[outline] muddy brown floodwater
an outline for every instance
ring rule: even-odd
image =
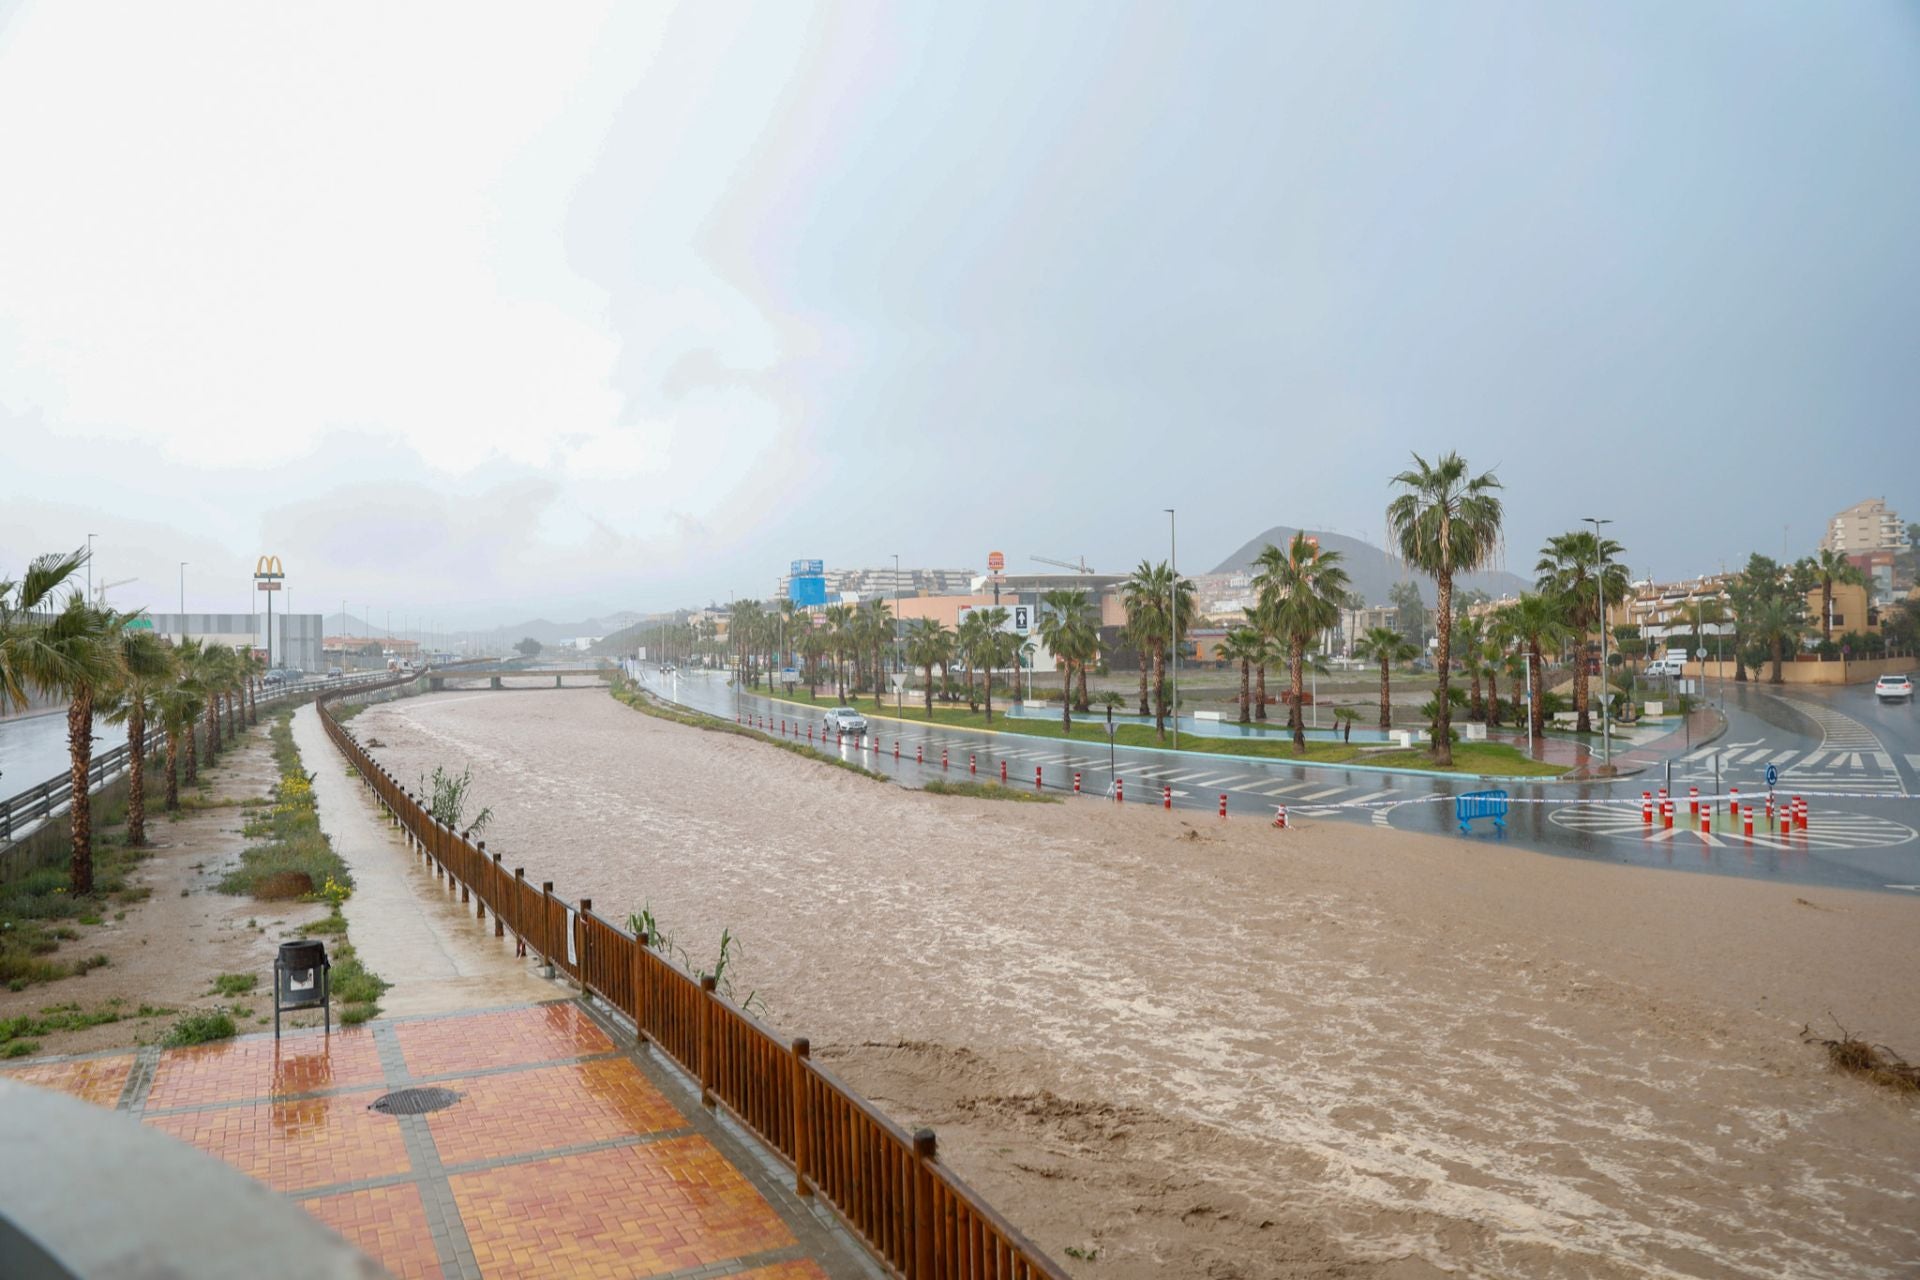
[[[402,778],[471,765],[476,799],[495,810],[488,846],[609,915],[649,907],[698,960],[709,961],[723,926],[745,941],[737,990],[758,992],[775,1027],[812,1037],[816,1054],[905,1124],[936,1127],[944,1158],[1077,1275],[1124,1277],[1859,1277],[1913,1275],[1920,1266],[1920,1105],[1831,1071],[1798,1030],[1836,1018],[1858,1034],[1920,1053],[1920,901],[1566,860],[1354,825],[1304,823],[1289,832],[1085,800],[1046,807],[934,797],[834,770],[756,742],[664,723],[592,689],[441,694],[373,708],[354,727]]]

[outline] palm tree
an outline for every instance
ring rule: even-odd
[[[1138,714],[1144,718],[1150,714],[1149,681],[1165,628],[1168,593],[1152,564],[1144,559],[1120,588],[1122,603],[1128,618],[1126,629],[1127,643],[1138,653],[1140,666]]]
[[[1485,619],[1480,650],[1477,657],[1488,684],[1485,718],[1489,725],[1498,726],[1500,719],[1498,684],[1504,653],[1509,640],[1505,633],[1501,615],[1496,611]]]
[[[1453,579],[1456,572],[1471,572],[1490,563],[1497,547],[1502,523],[1502,504],[1493,491],[1502,487],[1491,471],[1472,477],[1465,460],[1450,451],[1432,464],[1414,453],[1415,468],[1395,475],[1393,482],[1405,490],[1388,505],[1387,526],[1404,559],[1434,578],[1437,584],[1436,623],[1437,712],[1433,745],[1435,763],[1446,766],[1452,765],[1449,684],[1451,649]]]
[[[173,651],[173,676],[155,697],[155,712],[166,735],[166,766],[167,778],[165,807],[169,812],[179,809],[178,788],[180,772],[180,749],[183,737],[191,754],[194,735],[192,729],[201,711],[200,691],[196,671],[201,644],[197,639],[187,639]],[[188,764],[188,783],[195,779],[195,766],[190,753]]]
[[[1254,560],[1253,586],[1260,595],[1274,602],[1275,617],[1288,648],[1291,695],[1289,719],[1296,755],[1306,751],[1304,708],[1306,646],[1336,623],[1349,586],[1348,574],[1340,567],[1341,553],[1323,550],[1303,532],[1296,532],[1285,552],[1269,543]]]
[[[1577,631],[1578,643],[1574,674],[1574,695],[1578,732],[1591,733],[1587,640],[1588,633],[1606,624],[1598,597],[1603,595],[1610,605],[1625,598],[1629,589],[1627,568],[1619,561],[1625,549],[1612,539],[1598,538],[1590,531],[1573,531],[1548,539],[1536,568],[1538,589],[1560,594],[1568,623]]]
[[[968,622],[979,619],[978,632],[975,639],[976,651],[969,663],[984,662],[985,714],[989,724],[992,720],[992,681],[994,669],[1007,652],[1002,629],[1009,620],[1009,611],[1002,606],[973,609],[968,616]]]
[[[29,658],[38,658],[37,665],[22,667],[26,682],[44,693],[63,693],[68,699],[67,721],[71,785],[70,820],[71,869],[69,890],[76,895],[93,892],[91,824],[90,774],[95,706],[113,687],[119,675],[119,653],[114,634],[124,625],[118,614],[89,604],[78,591],[68,595],[64,607],[40,626],[40,634]]]
[[[86,551],[80,550],[66,555],[48,554],[34,558],[19,581],[0,580],[0,713],[26,708],[35,689],[61,689],[60,654],[47,648],[46,617],[55,608],[55,596],[86,563]],[[41,681],[51,679],[53,684],[43,685]]]
[[[872,658],[872,684],[877,706],[884,690],[885,653],[895,640],[895,628],[890,606],[883,600],[876,599],[863,606],[860,611],[859,627],[866,651]]]
[[[1046,607],[1038,627],[1041,640],[1055,659],[1063,678],[1062,732],[1070,736],[1074,673],[1077,666],[1084,682],[1085,667],[1097,649],[1097,616],[1085,590],[1058,589],[1045,593],[1041,601]]]
[[[823,615],[825,649],[833,661],[833,674],[836,701],[844,701],[843,659],[846,648],[846,640],[851,620],[851,611],[847,606],[840,604],[826,606]]]
[[[1391,729],[1390,674],[1393,665],[1413,660],[1419,651],[1396,627],[1374,626],[1357,637],[1354,646],[1354,657],[1378,661],[1380,669],[1380,708],[1379,727],[1383,730]]]
[[[976,608],[970,610],[963,616],[957,629],[956,647],[967,668],[968,686],[967,694],[970,712],[978,710],[978,698],[975,691],[975,674],[984,656],[989,637],[986,615],[990,610]]]
[[[146,739],[149,716],[154,712],[157,699],[175,677],[174,651],[150,630],[129,630],[123,626],[116,637],[119,650],[119,679],[110,692],[109,722],[126,724],[129,753],[129,784],[127,818],[127,843],[134,848],[145,845],[145,783]]]
[[[202,650],[202,677],[206,695],[207,756],[210,763],[221,746],[221,715],[224,697],[232,682],[234,669],[238,662],[237,654],[231,648],[215,645]]]
[[[1240,686],[1237,722],[1244,725],[1250,721],[1250,675],[1253,662],[1266,654],[1265,639],[1252,626],[1241,626],[1230,631],[1219,646],[1218,651],[1222,659],[1230,663],[1238,662],[1240,670]]]
[[[1819,622],[1824,642],[1831,643],[1833,587],[1837,584],[1865,585],[1865,577],[1857,567],[1843,555],[1824,547],[1808,564],[1820,586],[1822,598]]]
[[[1253,718],[1259,721],[1268,720],[1266,681],[1268,667],[1284,660],[1284,647],[1279,634],[1279,624],[1272,599],[1261,598],[1251,607],[1241,610],[1257,642],[1250,657],[1255,677],[1255,689]]]
[[[1566,620],[1563,600],[1559,596],[1542,593],[1527,593],[1502,609],[1502,624],[1505,631],[1523,646],[1534,692],[1530,712],[1533,735],[1537,740],[1544,731],[1544,654],[1549,651],[1560,652],[1570,646],[1576,633]]]
[[[1760,602],[1753,619],[1753,640],[1769,649],[1772,667],[1769,683],[1783,684],[1782,666],[1785,652],[1790,648],[1796,648],[1807,630],[1799,598],[1791,595],[1775,595]]]
[[[1352,725],[1359,719],[1359,713],[1356,707],[1343,705],[1333,708],[1333,715],[1335,720],[1342,732],[1342,738],[1344,742],[1350,743]]]
[[[933,669],[935,665],[943,665],[951,657],[953,636],[939,620],[932,618],[919,618],[910,623],[907,633],[907,653],[909,662],[915,666],[924,667],[926,674],[925,699],[927,718],[930,723],[934,718],[933,696],[934,692]]]
[[[799,646],[806,666],[809,700],[816,699],[819,679],[819,665],[828,648],[827,637],[820,629],[812,625],[809,618],[808,629],[800,636]]]

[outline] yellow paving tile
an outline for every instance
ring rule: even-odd
[[[651,1276],[791,1245],[795,1237],[750,1184],[702,1137],[686,1137],[457,1175],[449,1180],[483,1274],[545,1280],[577,1276],[604,1277]]]
[[[147,1111],[300,1093],[335,1087],[380,1083],[384,1077],[372,1033],[363,1027],[337,1030],[329,1038],[318,1033],[292,1034],[277,1042],[270,1037],[241,1039],[171,1050],[163,1054],[145,1104]]]
[[[828,1275],[818,1264],[810,1260],[793,1260],[738,1273],[730,1280],[828,1280]]]
[[[395,1031],[410,1073],[419,1078],[505,1066],[536,1063],[607,1052],[615,1046],[584,1012],[571,1003],[556,1003],[489,1014],[450,1017],[397,1023]]]
[[[378,1089],[328,1097],[220,1108],[144,1117],[147,1124],[210,1153],[277,1191],[294,1191],[408,1172],[411,1166],[397,1119],[365,1109],[382,1092]]]
[[[135,1062],[134,1054],[63,1062],[49,1062],[8,1069],[0,1073],[0,1077],[56,1091],[110,1109],[116,1106]]]
[[[626,1058],[603,1058],[588,1062],[446,1081],[446,1086],[464,1095],[452,1108],[429,1115],[428,1122],[443,1165],[452,1165],[529,1153],[682,1127],[687,1120]]]
[[[411,1183],[314,1198],[300,1202],[305,1210],[380,1263],[399,1280],[442,1280],[442,1273],[418,1187]]]

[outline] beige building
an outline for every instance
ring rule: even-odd
[[[1820,543],[1821,548],[1847,556],[1883,550],[1896,552],[1909,546],[1904,524],[1897,513],[1889,509],[1884,497],[1861,501],[1833,516],[1829,521]]]

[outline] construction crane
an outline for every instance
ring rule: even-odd
[[[1094,574],[1095,570],[1086,565],[1082,556],[1077,563],[1031,554],[1030,559],[1036,562],[1051,565],[1082,574]]]
[[[104,581],[94,586],[95,605],[104,605],[106,601],[106,594],[109,589],[126,585],[139,581],[137,577],[109,582]]]

